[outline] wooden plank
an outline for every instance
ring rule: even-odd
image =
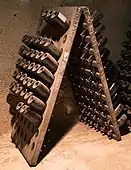
[[[70,27],[66,33],[61,38],[59,42],[60,47],[64,49],[61,56],[59,60],[59,65],[57,70],[55,74],[55,79],[53,84],[51,88],[51,92],[47,102],[47,105],[45,110],[43,114],[43,117],[41,125],[40,124],[39,128],[37,132],[34,128],[33,130],[33,125],[28,122],[25,118],[18,114],[18,118],[17,116],[18,121],[16,121],[13,127],[12,138],[13,141],[20,150],[29,164],[29,165],[34,166],[37,164],[38,159],[41,149],[44,140],[48,127],[52,113],[57,97],[60,87],[62,81],[66,66],[69,56],[72,46],[73,41],[75,36],[81,14],[81,8],[75,7],[62,7],[58,9],[63,13],[64,11],[68,12],[67,18],[71,21]],[[66,36],[66,40],[65,42],[63,41]]]
[[[101,83],[102,83],[104,92],[106,97],[106,101],[108,106],[108,108],[110,115],[111,119],[114,129],[115,134],[114,139],[115,137],[117,141],[121,140],[121,137],[118,125],[116,118],[116,114],[114,109],[113,106],[110,94],[107,83],[103,67],[99,50],[98,45],[96,38],[94,29],[91,16],[90,13],[88,6],[87,8],[84,8],[84,14],[86,21],[87,25],[87,29],[89,32],[90,37],[94,54],[97,64],[98,71],[100,75]]]

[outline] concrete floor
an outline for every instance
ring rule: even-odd
[[[124,136],[122,142],[117,142],[113,140],[109,140],[105,137],[102,136],[98,133],[86,127],[82,123],[78,123],[51,151],[37,166],[32,168],[32,169],[41,170],[97,170],[131,170],[131,135]],[[31,169],[24,159],[20,152],[18,151],[10,141],[10,132],[0,137],[0,170],[12,170],[17,169],[21,170],[26,169],[26,170]]]
[[[6,103],[6,96],[8,92],[8,87],[11,81],[11,75],[15,68],[15,62],[18,57],[17,52],[21,44],[20,40],[22,36],[26,33],[35,33],[41,5],[43,1],[41,0],[37,1],[33,0],[15,0],[11,1],[7,0],[1,0],[0,3],[0,71],[0,112],[1,116],[0,123],[0,170],[12,170],[17,169],[22,170],[23,168],[30,169],[28,165],[21,154],[10,141],[10,132],[11,134],[10,120],[11,118],[8,111],[8,106]],[[120,143],[113,140],[109,141],[106,137],[104,137],[90,129],[79,122],[57,145],[40,163],[37,167],[31,169],[60,170],[105,170],[131,170],[131,135],[129,134],[123,137],[123,139]],[[114,61],[119,57],[120,45],[124,36],[126,32],[127,26],[130,20],[129,10],[129,1],[124,2],[120,0],[116,2],[114,1],[110,1],[108,6],[108,2],[102,1],[98,3],[94,0],[89,0],[89,3],[92,4],[103,12],[105,16],[104,18],[104,22],[107,27],[106,35],[109,39],[109,46],[113,53],[112,57]],[[52,1],[50,0],[47,5]]]

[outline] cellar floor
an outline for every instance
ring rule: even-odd
[[[123,141],[117,142],[114,140],[109,140],[104,136],[87,127],[81,123],[77,123],[72,129],[50,152],[37,166],[32,168],[32,169],[43,170],[99,170],[131,170],[131,135],[129,134],[123,137]],[[12,170],[16,169],[20,170],[27,169],[25,170],[31,169],[28,165],[23,157],[19,151],[10,141],[10,133],[0,136],[0,170]]]

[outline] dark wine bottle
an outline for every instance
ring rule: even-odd
[[[118,59],[117,64],[120,68],[120,69],[124,70],[123,69],[127,70],[129,67],[130,62],[127,60],[119,60]]]
[[[37,35],[39,36],[43,36],[44,38],[46,32],[46,35],[49,39],[50,38],[50,34],[53,40],[58,40],[60,35],[62,34],[58,33],[60,32],[56,33],[56,29],[53,28],[48,22],[43,19],[42,21],[41,19],[41,25],[37,30]]]
[[[78,105],[81,111],[82,110],[85,108],[87,108],[85,104],[83,103],[85,102],[78,102]]]
[[[131,62],[129,60],[129,64],[127,69],[126,69],[128,72],[130,78],[131,70]]]
[[[42,81],[43,83],[44,81],[45,85],[46,85],[50,87],[51,87],[52,84],[54,80],[54,76],[46,67],[42,66],[41,68],[40,66],[36,72],[36,74]]]
[[[125,54],[126,56],[128,52],[126,51],[128,50],[122,49],[120,53],[120,54],[122,57],[123,59],[125,56]]]
[[[128,72],[125,70],[123,70],[119,72],[118,78],[121,80],[126,80],[127,78]]]
[[[47,12],[46,10],[42,15],[43,18],[52,25],[54,26],[52,27],[54,27],[65,30],[66,31],[69,27],[69,21],[68,20],[61,12],[53,11],[52,12],[51,10]]]
[[[127,80],[130,84],[131,82],[131,71],[129,71],[126,75],[126,82]]]
[[[119,103],[116,108],[115,110],[116,116],[117,118],[119,116],[124,109],[125,106],[123,104]]]
[[[127,94],[123,92],[118,92],[120,93],[117,93],[113,96],[112,101],[114,108],[115,110],[116,108],[120,103],[123,104],[125,103],[123,102],[127,100]]]
[[[131,107],[131,95],[129,93],[127,96],[126,105],[129,105],[127,106]]]
[[[126,124],[127,119],[127,115],[125,114],[123,114],[118,120],[118,126],[120,127],[124,125],[125,122]]]
[[[86,69],[87,68],[97,67],[97,63],[95,59],[94,55],[90,55],[89,58],[84,58],[82,55],[81,60],[81,65],[85,65]],[[105,63],[108,58],[110,54],[110,51],[106,48],[104,48],[102,49],[100,55],[101,53],[101,59],[104,66],[105,64]]]
[[[129,61],[128,60],[124,60],[122,63],[121,68],[123,69],[127,69],[129,66]]]
[[[129,82],[125,81],[126,82],[123,82],[121,86],[121,90],[125,92],[127,94],[131,94],[131,84]]]
[[[130,50],[131,49],[131,45],[130,41],[126,40],[122,43],[124,45],[122,46],[128,50]]]
[[[131,51],[128,50],[125,54],[125,56],[123,56],[123,58],[128,60],[131,61]]]
[[[128,95],[124,92],[122,92],[122,96],[120,100],[121,103],[128,106],[129,107],[131,107],[131,97],[129,93]]]
[[[118,92],[119,92],[120,88],[120,81],[114,81],[116,82],[112,82],[114,83],[109,87],[111,97],[112,99],[114,95]]]
[[[58,67],[58,63],[49,53],[45,53],[40,59],[40,63],[46,66],[48,69],[53,71],[54,73],[56,71]]]
[[[42,82],[38,81],[37,81],[33,83],[32,87],[30,87],[31,90],[37,93],[41,100],[42,99],[44,101],[46,101],[48,99],[50,92],[50,91]]]
[[[120,68],[123,62],[122,58],[121,60],[120,58],[116,63]]]

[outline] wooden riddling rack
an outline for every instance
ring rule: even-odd
[[[95,32],[94,24],[91,18],[93,11],[88,9],[88,7],[60,7],[53,10],[63,13],[62,19],[66,23],[65,25],[70,27],[63,30],[56,28],[57,24],[53,22],[53,26],[49,23],[53,21],[50,19],[51,9],[45,12],[48,15],[43,15],[44,11],[42,10],[43,19],[41,19],[37,31],[37,36],[24,36],[22,40],[28,48],[26,51],[24,46],[20,49],[19,53],[26,61],[18,60],[16,64],[18,71],[13,74],[13,76],[16,82],[11,84],[10,91],[7,100],[10,105],[10,112],[13,116],[12,121],[13,128],[12,135],[12,140],[20,150],[29,164],[29,165],[34,166],[37,164],[40,152],[46,136],[48,136],[49,125],[51,121],[53,111],[60,88],[65,72],[66,66],[69,73],[68,76],[73,87],[72,91],[73,91],[76,97],[76,101],[81,113],[81,120],[86,123],[105,134],[109,137],[117,140],[121,140],[121,137],[119,127],[119,121],[117,118],[117,113],[113,106],[107,82],[105,75],[100,53],[99,40],[97,43]],[[87,48],[83,54],[83,38],[80,34],[83,29],[83,23],[85,23],[84,28],[87,35],[87,39],[92,50],[90,56]],[[33,95],[33,100],[27,100]],[[51,40],[51,47],[47,42]],[[45,72],[41,75],[41,67],[43,68],[42,73]],[[102,44],[106,39],[102,39]],[[48,57],[44,54],[48,52]],[[121,112],[121,107],[117,111]],[[43,44],[47,44],[44,47]],[[51,62],[53,66],[49,64]]]
[[[51,10],[47,11],[50,16],[42,16],[46,18],[44,18],[40,26],[42,27],[41,32],[39,31],[40,36],[32,36],[26,35],[21,39],[27,47],[21,47],[19,53],[26,61],[20,58],[16,63],[17,71],[14,72],[13,77],[16,81],[12,83],[10,88],[10,92],[7,98],[7,101],[10,105],[10,112],[13,116],[12,121],[13,128],[12,135],[12,140],[20,150],[31,167],[37,164],[40,152],[43,144],[50,120],[63,77],[69,56],[72,46],[72,42],[73,42],[81,14],[81,8],[75,7],[63,7],[52,10],[58,11],[60,16],[64,22],[70,21],[66,25],[70,26],[62,32],[58,27],[58,32],[51,32],[52,34],[48,32],[50,29],[54,30],[54,27],[51,26],[50,14]],[[66,15],[67,21],[64,16],[61,16],[64,11],[68,11],[68,15]],[[43,39],[43,28],[47,37]],[[29,96],[33,96],[33,102],[29,100]],[[52,39],[49,47],[48,41],[50,41],[50,36],[53,40]],[[48,57],[44,55],[48,52]],[[38,69],[43,68],[42,72]],[[24,91],[21,94],[21,90],[26,90]],[[53,62],[53,66],[49,64]],[[44,42],[47,45],[43,46]],[[41,59],[43,56],[43,60]],[[46,61],[48,62],[41,62]]]
[[[106,135],[110,138],[113,138],[117,140],[121,140],[120,126],[121,126],[125,123],[127,119],[127,115],[123,114],[122,116],[122,111],[125,109],[123,104],[118,104],[118,107],[114,109],[108,86],[107,80],[105,74],[105,68],[103,68],[103,57],[100,53],[103,49],[106,43],[106,39],[103,35],[103,29],[102,34],[100,33],[101,38],[96,37],[96,29],[97,31],[96,25],[100,25],[98,27],[102,25],[100,21],[103,16],[99,12],[95,14],[87,8],[83,8],[83,12],[81,20],[81,25],[79,25],[78,31],[76,35],[76,39],[75,39],[69,60],[69,73],[70,81],[72,82],[73,90],[75,94],[77,102],[81,112],[81,121],[96,129],[97,131],[101,131],[102,135]],[[106,59],[108,59],[109,52]],[[119,117],[119,114],[123,117]],[[97,38],[99,40],[97,43]],[[92,20],[92,16],[94,17]]]

